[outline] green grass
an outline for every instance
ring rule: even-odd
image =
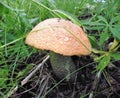
[[[26,69],[21,70],[24,72],[23,73],[20,78],[16,77],[22,72],[18,69],[20,63],[22,63],[32,54],[37,52],[37,50],[30,47],[25,44],[24,40],[26,36],[35,25],[41,21],[52,17],[60,17],[67,18],[71,19],[74,23],[81,25],[89,33],[89,37],[93,48],[97,49],[97,51],[93,51],[95,54],[95,52],[100,53],[100,56],[94,58],[98,64],[97,71],[102,71],[108,66],[111,61],[116,60],[120,60],[120,54],[118,50],[120,46],[120,24],[120,17],[119,19],[120,13],[120,7],[119,9],[120,0],[108,0],[104,3],[100,2],[95,3],[93,0],[41,0],[41,2],[40,2],[33,0],[14,0],[14,2],[11,0],[1,0],[0,3],[0,82],[0,97],[2,97],[6,98],[6,97],[9,92],[13,87],[17,86],[20,81],[21,77],[23,77],[28,71],[27,72]],[[111,47],[105,52],[106,51],[105,46],[106,48],[105,44],[110,38],[114,39],[114,41]],[[25,61],[24,64],[25,68],[30,65],[28,65]],[[99,52],[104,50],[104,53]],[[84,17],[87,16],[90,15],[90,17]],[[26,71],[25,73],[24,70]]]

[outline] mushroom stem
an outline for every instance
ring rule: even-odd
[[[60,79],[66,78],[66,81],[74,81],[75,78],[75,74],[71,74],[70,76],[70,73],[76,70],[76,68],[74,62],[73,62],[71,57],[61,55],[50,51],[50,60],[52,68],[56,76]],[[67,76],[69,77],[66,77]]]

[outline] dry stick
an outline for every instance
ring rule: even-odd
[[[18,87],[19,86],[15,84],[15,86],[11,88],[9,92],[6,94],[4,98],[8,98],[17,91]]]
[[[22,86],[26,84],[31,77],[37,72],[35,71],[38,71],[43,64],[44,66],[44,63],[48,60],[50,56],[48,55],[36,68],[24,79],[21,81],[21,84]]]
[[[40,98],[40,96],[41,96],[43,92],[46,92],[43,90],[47,90],[45,88],[49,80],[50,76],[46,75],[48,76],[44,77],[44,80],[43,78],[42,83],[39,93],[35,98]]]
[[[33,72],[28,75],[21,83],[22,86],[27,83],[27,82],[32,76],[36,71],[38,71],[41,66],[49,59],[49,55],[47,56],[46,57],[42,62],[43,63],[41,63],[37,66],[35,70],[33,70]],[[9,98],[12,94],[16,92],[18,88],[18,85],[15,85],[15,87],[11,88],[9,92],[8,93],[5,98]]]
[[[96,87],[99,82],[102,72],[100,71],[96,74],[95,79],[92,86],[92,90],[89,95],[89,98],[93,98],[94,96],[94,92],[96,89]]]

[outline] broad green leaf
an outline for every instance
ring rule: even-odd
[[[98,42],[96,38],[93,36],[88,36],[91,44],[93,46],[91,47],[97,48],[98,47],[98,43],[96,42]]]
[[[117,17],[112,18],[110,22],[110,26],[111,25],[116,22],[120,20],[120,17],[119,16],[115,16]]]
[[[120,60],[120,52],[113,52],[111,53],[110,54],[110,55],[113,59],[118,60]]]
[[[100,44],[101,48],[104,43],[109,37],[109,36],[108,32],[104,32],[100,34]]]
[[[111,57],[110,59],[110,55],[105,55],[99,62],[99,63],[96,69],[102,71],[109,65]]]
[[[111,33],[112,33],[114,37],[118,38],[120,41],[120,25],[117,25],[113,27],[110,27]]]
[[[102,16],[98,16],[98,18],[106,24],[108,23],[106,19]]]
[[[97,21],[94,22],[90,21],[86,20],[88,21],[84,20],[86,21],[81,21],[82,23],[86,28],[86,29],[93,30],[103,30],[104,29],[106,25],[104,23],[100,23]]]

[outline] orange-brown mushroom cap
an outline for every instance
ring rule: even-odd
[[[63,19],[55,18],[51,18],[46,20],[45,20],[41,22],[33,28],[33,29],[28,35],[26,38],[26,43],[31,46],[32,46],[41,50],[48,50],[53,51],[60,54],[68,56],[76,55],[80,56],[81,55],[89,55],[91,52],[91,45],[87,36],[79,26],[75,24],[70,21]]]

